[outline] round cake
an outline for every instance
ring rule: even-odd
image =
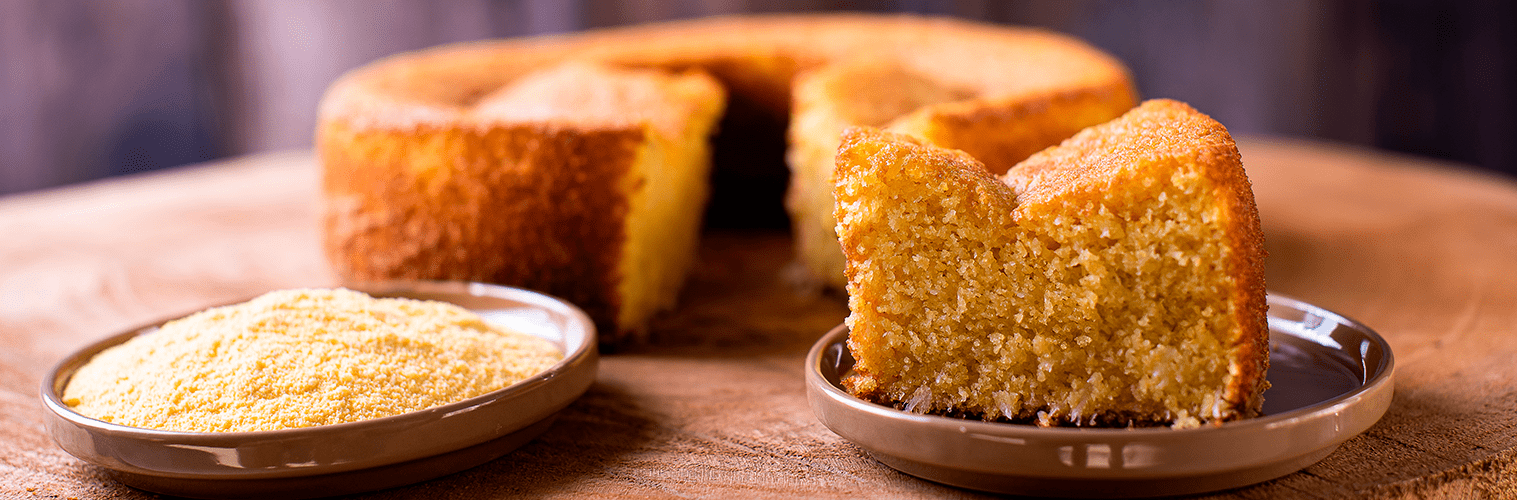
[[[638,336],[654,313],[672,306],[693,260],[712,166],[709,142],[728,102],[742,101],[788,121],[790,184],[786,200],[798,256],[820,284],[844,286],[843,261],[832,217],[833,160],[844,126],[879,126],[969,153],[997,173],[1087,127],[1116,118],[1135,104],[1135,91],[1121,63],[1080,41],[1056,33],[939,18],[850,14],[713,18],[546,37],[468,43],[397,55],[352,71],[334,83],[322,101],[316,143],[324,169],[325,239],[328,256],[339,274],[350,280],[405,279],[464,279],[523,286],[563,297],[583,307],[600,325],[604,343]]]

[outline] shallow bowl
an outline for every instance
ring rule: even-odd
[[[166,321],[127,331],[83,348],[60,362],[45,378],[41,391],[48,429],[61,449],[104,469],[123,483],[155,493],[201,498],[309,498],[376,490],[414,483],[470,468],[501,456],[531,440],[549,427],[558,412],[584,393],[595,379],[598,361],[595,328],[584,312],[568,302],[540,293],[504,286],[459,282],[398,282],[347,285],[375,296],[438,300],[468,308],[491,322],[550,340],[564,352],[564,359],[547,370],[516,384],[470,399],[395,416],[341,424],[273,431],[213,433],[176,432],[124,426],[93,419],[75,412],[59,397],[74,372],[100,351],[155,330]]]

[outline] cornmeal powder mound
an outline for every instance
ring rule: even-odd
[[[277,290],[242,304],[211,309],[167,323],[157,330],[101,352],[76,372],[64,392],[63,401],[85,416],[128,426],[191,432],[237,432],[274,430],[344,423],[396,415],[463,400],[508,386],[547,369],[563,357],[556,347],[543,339],[491,325],[468,310],[446,303],[405,299],[377,299],[353,290]]]

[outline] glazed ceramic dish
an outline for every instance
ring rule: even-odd
[[[160,323],[122,333],[82,349],[57,365],[43,383],[42,400],[48,410],[46,424],[55,441],[67,452],[108,470],[113,477],[131,486],[158,493],[201,498],[299,498],[328,496],[400,486],[442,476],[493,460],[531,440],[550,426],[556,414],[586,391],[595,378],[598,360],[594,326],[580,309],[562,300],[527,290],[478,283],[422,282],[347,286],[379,297],[401,297],[445,301],[470,309],[490,321],[553,341],[566,357],[547,371],[502,389],[459,402],[395,416],[351,423],[276,431],[221,433],[172,432],[116,425],[82,416],[61,402],[60,395],[73,372],[100,351],[156,329]]]
[[[810,405],[822,423],[893,468],[923,478],[963,488],[1022,495],[1081,497],[1131,497],[1189,494],[1244,486],[1276,478],[1301,469],[1327,456],[1341,443],[1368,429],[1386,412],[1392,397],[1393,356],[1383,339],[1366,326],[1298,300],[1270,294],[1268,318],[1271,331],[1270,389],[1266,393],[1263,417],[1192,429],[1147,428],[1135,429],[1042,428],[1030,425],[985,422],[911,413],[853,398],[838,383],[854,364],[845,344],[849,330],[843,325],[829,332],[812,348],[805,364]]]

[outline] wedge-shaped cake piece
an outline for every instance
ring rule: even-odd
[[[1165,426],[1187,427],[1259,415],[1268,361],[1262,234],[1253,196],[1233,140],[1222,125],[1182,103],[1157,99],[1032,156],[998,178],[967,153],[928,145],[912,137],[858,127],[847,131],[837,159],[836,212],[850,295],[849,346],[857,362],[845,384],[856,396],[911,411],[1050,425]]]
[[[351,280],[444,279],[485,281],[532,288],[566,298],[586,310],[601,329],[601,341],[614,342],[640,335],[654,312],[671,307],[694,261],[711,166],[710,138],[725,105],[726,92],[711,76],[695,71],[678,73],[571,61],[529,74],[477,100],[466,116],[468,126],[447,128],[418,124],[408,130],[364,129],[329,121],[318,130],[325,173],[327,253],[338,273]]]

